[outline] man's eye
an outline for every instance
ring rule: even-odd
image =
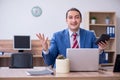
[[[81,17],[77,16],[74,18],[78,19]]]
[[[69,18],[70,19],[72,19],[71,15]]]

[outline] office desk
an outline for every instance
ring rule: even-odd
[[[0,80],[120,80],[120,73],[114,73],[109,71],[107,72],[108,71],[93,72],[71,72],[66,74],[62,74],[48,75],[32,76],[27,75],[26,72],[28,70],[33,70],[31,69],[10,69],[7,67],[1,67],[0,70]],[[44,68],[45,67],[36,67],[38,68],[34,68],[34,70],[40,70]]]

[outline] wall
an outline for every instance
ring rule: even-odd
[[[117,16],[117,26],[120,31],[120,9],[119,11],[120,0],[83,0],[58,0],[60,1],[56,0],[0,0],[0,39],[12,39],[13,37],[13,35],[21,34],[25,35],[31,35],[32,40],[33,39],[37,39],[36,35],[34,34],[39,33],[45,33],[45,35],[49,37],[49,40],[52,36],[53,32],[55,32],[65,28],[67,28],[67,26],[65,20],[65,14],[68,9],[72,7],[76,7],[77,8],[81,11],[83,16],[83,20],[81,26],[82,27],[86,29],[87,29],[86,22],[87,17],[86,15],[88,11],[115,11]],[[41,7],[43,12],[41,16],[40,17],[36,17],[32,16],[31,11],[31,9],[35,6],[39,6]],[[119,48],[120,47],[119,45],[120,43],[116,46]],[[118,37],[118,42],[120,38],[120,37]],[[115,34],[118,35],[119,33]]]

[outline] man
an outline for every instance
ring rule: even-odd
[[[93,32],[88,31],[81,28],[80,29],[80,25],[82,21],[82,16],[79,10],[75,8],[73,8],[69,9],[66,13],[66,23],[68,24],[68,28],[58,32],[54,33],[53,38],[52,38],[50,43],[50,47],[48,49],[48,42],[47,44],[48,38],[46,38],[45,39],[44,34],[36,34],[36,35],[39,39],[41,44],[42,44],[43,49],[42,53],[44,60],[47,65],[54,65],[55,63],[55,61],[58,55],[60,54],[66,57],[66,49],[72,47],[73,47],[74,42],[73,39],[73,33],[76,33],[77,35],[76,41],[77,41],[75,45],[76,45],[76,48],[99,48],[100,51],[104,50],[104,49],[107,45],[107,41],[106,43],[102,42],[101,42],[97,45],[95,44],[96,38]]]

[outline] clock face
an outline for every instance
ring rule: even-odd
[[[31,12],[34,17],[39,17],[42,13],[42,9],[38,6],[36,6],[32,8]]]

